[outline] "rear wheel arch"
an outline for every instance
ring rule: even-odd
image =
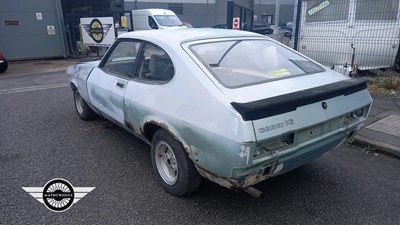
[[[149,143],[151,143],[153,139],[156,132],[161,129],[165,131],[177,141],[185,151],[189,158],[190,158],[190,149],[186,143],[185,145],[185,142],[178,138],[178,136],[172,131],[171,130],[167,124],[158,122],[151,120],[153,121],[145,122],[140,131],[141,131],[141,133],[146,139]]]
[[[158,131],[156,130],[162,129],[161,126],[148,122],[150,123],[146,123],[143,125],[142,134],[151,144],[152,138],[153,140],[154,134]]]

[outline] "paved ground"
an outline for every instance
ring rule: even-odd
[[[9,62],[9,67],[5,73],[0,74],[0,77],[7,77],[33,74],[42,73],[65,71],[68,66],[84,61],[98,60],[100,57],[85,57],[77,59],[66,59],[62,58],[58,59],[45,59],[33,60],[17,61]]]
[[[374,102],[368,119],[366,122],[366,129],[363,129],[355,138],[355,144],[362,146],[370,146],[371,148],[381,152],[387,154],[400,158],[400,97],[390,97],[375,95],[373,96]],[[39,60],[21,61],[11,62],[6,73],[0,75],[1,78],[14,77],[25,75],[32,76],[32,74],[38,74],[40,81],[42,73],[55,73],[61,71],[65,71],[68,66],[78,62],[87,61],[98,60],[100,57],[91,56],[78,59],[57,59]],[[9,91],[10,84],[6,83],[6,89],[1,90],[0,93]],[[13,92],[20,91],[18,92],[27,91],[26,88],[21,88],[24,90],[13,90]],[[28,89],[46,88],[50,87],[31,87]],[[54,76],[47,76],[46,79],[54,79]],[[20,85],[21,80],[16,79],[17,85]],[[58,88],[58,86],[52,86],[51,88]],[[29,83],[31,80],[27,79]]]
[[[373,106],[371,110],[368,118],[365,125],[365,129],[361,130],[356,137],[356,141],[361,144],[373,146],[378,148],[378,150],[392,155],[400,158],[400,97],[390,97],[375,95],[373,95]]]
[[[286,174],[256,185],[258,189],[264,192],[265,198],[257,200],[244,193],[238,193],[228,190],[208,181],[203,181],[198,191],[184,199],[169,195],[159,187],[151,170],[149,147],[123,130],[102,119],[91,122],[84,122],[79,119],[73,107],[72,93],[67,86],[64,73],[49,73],[26,76],[15,76],[0,77],[0,224],[142,224],[354,224],[400,224],[400,163],[398,159],[379,154],[367,154],[360,149],[350,146],[343,146],[306,165]],[[23,186],[42,186],[49,180],[58,177],[65,178],[75,186],[97,188],[65,212],[59,213],[51,212],[22,189]]]

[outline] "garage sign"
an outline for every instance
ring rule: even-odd
[[[98,17],[94,18],[80,18],[80,27],[81,27],[83,43],[87,46],[94,46],[109,47],[114,42],[115,38],[115,30],[113,17]]]
[[[241,17],[234,17],[233,20],[233,24],[232,29],[235,30],[239,30],[240,18]]]

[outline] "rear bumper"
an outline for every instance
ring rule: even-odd
[[[232,168],[232,177],[223,177],[218,175],[198,166],[197,169],[202,176],[224,187],[231,189],[243,189],[270,178],[290,171],[299,167],[321,156],[325,153],[341,144],[347,139],[353,137],[358,130],[363,126],[363,121],[357,124],[353,124],[350,128],[342,128],[323,135],[319,137],[284,150],[276,154],[270,155],[252,160],[252,166],[244,168]]]

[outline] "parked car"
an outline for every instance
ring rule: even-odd
[[[253,26],[247,29],[247,30],[260,34],[265,35],[269,35],[273,33],[273,29],[265,22],[261,21],[253,21]],[[248,23],[244,25],[246,26],[250,26],[250,24]]]
[[[0,73],[4,73],[8,68],[8,63],[7,59],[3,56],[2,52],[0,50]]]
[[[101,116],[112,121],[150,145],[153,169],[160,184],[167,192],[180,196],[196,191],[202,176],[226,188],[243,190],[255,196],[261,194],[251,186],[272,177],[288,172],[320,156],[354,135],[363,126],[371,105],[371,97],[366,87],[366,81],[346,77],[327,68],[270,38],[250,32],[227,30],[195,28],[189,29],[140,31],[121,34],[101,61],[82,63],[67,68],[68,81],[72,89],[77,113],[82,120],[90,120]]]
[[[227,25],[225,24],[218,24],[214,26],[211,28],[223,29],[227,29]]]
[[[273,33],[273,29],[271,29],[267,23],[259,21],[254,21],[253,23],[253,27],[251,27],[250,23],[245,23],[244,26],[245,29],[252,32],[264,35],[268,35]],[[219,24],[214,26],[211,28],[227,29],[227,25],[225,24]]]
[[[284,28],[278,27],[279,34],[283,36],[291,38],[292,36],[292,31],[288,29]],[[270,26],[272,30],[275,30],[276,25],[275,27],[275,25],[272,25]]]

